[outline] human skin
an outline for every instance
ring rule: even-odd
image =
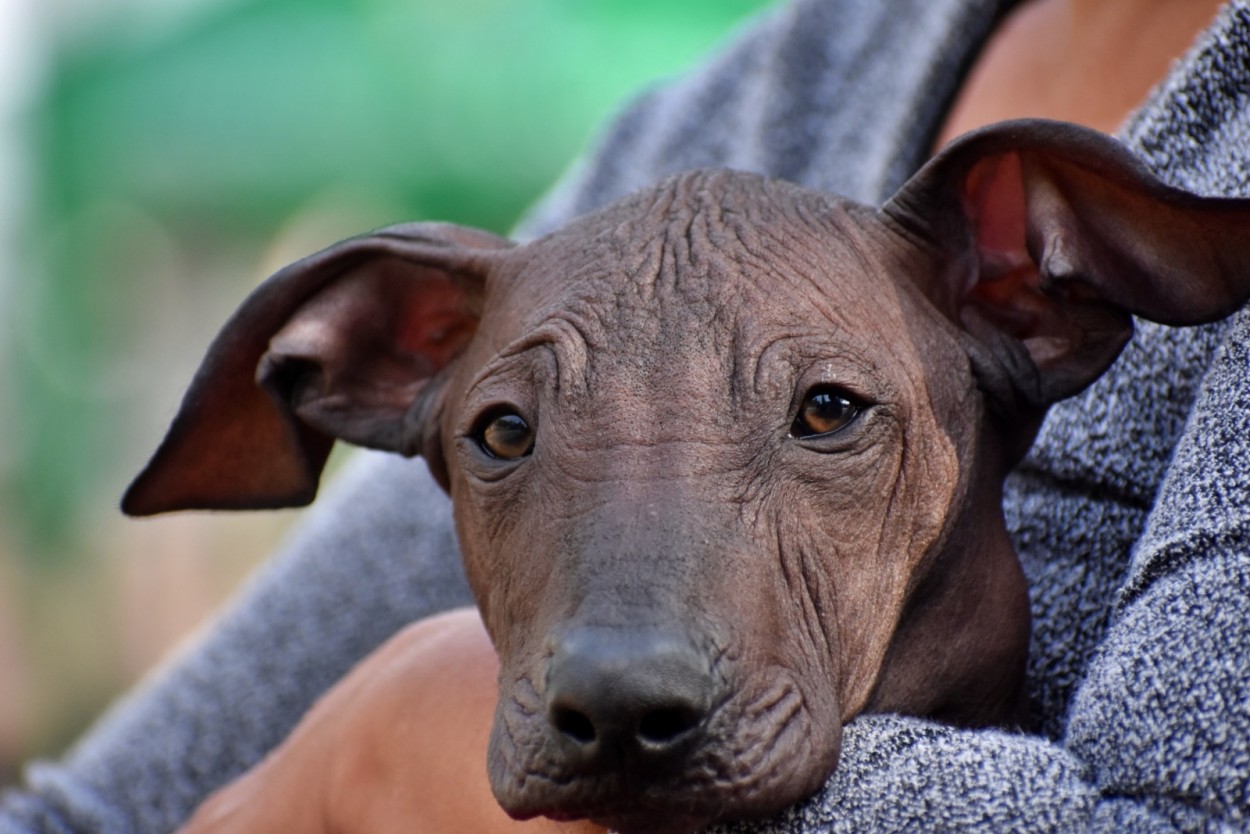
[[[183,830],[183,834],[283,830],[345,834],[397,831],[545,834],[588,834],[605,830],[587,821],[557,822],[543,818],[518,823],[507,816],[493,799],[486,777],[487,744],[497,693],[498,661],[475,608],[462,608],[423,620],[400,632],[367,658],[315,705],[291,736],[255,769],[204,803]],[[364,792],[350,789],[362,783],[390,785],[394,789]]]
[[[1003,20],[972,67],[940,133],[937,148],[959,135],[994,122],[1025,117],[1047,118],[1076,123],[1108,133],[1114,132],[1165,76],[1173,61],[1183,55],[1198,34],[1206,28],[1223,4],[1222,0],[1033,0],[1019,6]]]
[[[203,807],[184,833],[265,830],[262,820],[252,829],[241,825],[240,813],[322,814],[326,832],[408,830],[419,817],[423,831],[603,831],[589,822],[559,823],[541,819],[520,823],[507,818],[492,800],[483,763],[494,705],[497,665],[491,645],[475,612],[462,611],[407,629],[365,661],[318,704],[289,740],[257,769]],[[935,146],[977,127],[1010,118],[1034,116],[1077,122],[1109,133],[1118,127],[1212,18],[1221,4],[1212,0],[1036,0],[1022,5],[1005,19],[970,72]],[[333,802],[309,803],[308,797],[334,798],[335,778],[350,768],[367,768],[378,783],[406,788],[350,797],[328,812]],[[245,801],[264,794],[264,803]],[[269,816],[291,823],[293,816]],[[265,805],[269,811],[243,810]]]

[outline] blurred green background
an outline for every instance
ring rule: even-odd
[[[399,220],[438,218],[505,232],[566,166],[628,92],[687,65],[767,0],[218,0],[64,0],[36,7],[35,0],[0,0],[0,47],[23,44],[21,56],[0,66],[7,95],[0,135],[0,564],[0,784],[14,778],[18,761],[59,751],[108,702],[204,618],[279,538],[292,513],[244,517],[192,515],[140,522],[122,520],[115,509],[118,495],[159,438],[209,337],[250,286],[281,264],[350,234]]]

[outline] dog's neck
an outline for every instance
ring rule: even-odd
[[[1021,727],[1027,722],[1027,710],[1023,682],[1030,632],[1028,587],[1008,533],[1002,509],[1002,480],[1016,456],[983,434],[973,481],[969,499],[961,502],[958,513],[948,521],[947,533],[911,590],[875,686],[861,712],[898,712],[929,717],[958,726],[1001,724],[1003,715],[1012,715]]]

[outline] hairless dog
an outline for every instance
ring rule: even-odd
[[[347,241],[284,269],[254,291],[211,346],[165,441],[123,501],[133,515],[189,508],[264,508],[309,503],[334,439],[424,458],[451,497],[467,575],[502,666],[488,765],[495,797],[513,817],[594,818],[627,832],[676,831],[775,811],[816,789],[837,765],[842,724],[861,712],[893,711],[971,726],[1017,723],[1029,629],[1027,590],[1001,514],[1002,479],[1029,446],[1049,404],[1079,391],[1110,365],[1132,333],[1132,316],[1182,326],[1226,316],[1250,297],[1250,201],[1205,199],[1166,187],[1109,137],[1064,123],[1025,121],[992,126],[949,145],[880,209],[737,171],[696,171],[671,178],[523,246],[465,227],[413,223]]]

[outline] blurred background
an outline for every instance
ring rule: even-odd
[[[0,0],[0,786],[17,778],[20,761],[60,752],[106,704],[188,635],[274,545],[297,514],[195,515],[129,522],[115,510],[119,495],[159,439],[207,342],[249,287],[282,264],[344,237],[398,220],[444,219],[507,232],[522,211],[547,188],[626,94],[693,61],[767,0],[70,0]]]

